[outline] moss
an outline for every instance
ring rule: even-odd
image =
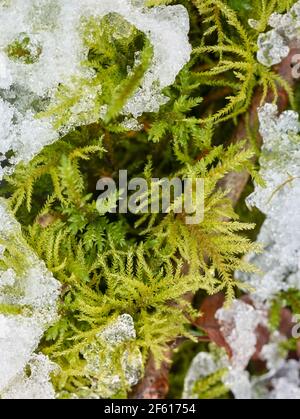
[[[181,71],[174,84],[163,90],[169,101],[157,112],[144,114],[137,119],[141,128],[138,132],[124,127],[123,107],[140,85],[153,57],[153,47],[145,35],[117,14],[111,14],[102,19],[96,17],[82,21],[82,40],[89,52],[83,66],[94,73],[94,77],[75,77],[67,84],[60,85],[54,98],[42,104],[39,116],[52,118],[55,128],[62,131],[60,140],[44,149],[28,164],[20,164],[11,176],[7,176],[0,194],[6,197],[22,225],[24,238],[60,282],[63,289],[59,306],[60,320],[49,329],[39,348],[60,366],[60,371],[53,381],[62,399],[70,393],[77,395],[92,395],[95,377],[86,373],[83,351],[114,318],[125,313],[131,314],[138,337],[123,350],[139,350],[145,367],[150,352],[158,365],[163,361],[168,344],[178,338],[185,340],[174,357],[170,375],[170,398],[181,398],[185,374],[198,350],[208,351],[207,345],[196,343],[192,320],[197,316],[199,305],[207,295],[223,292],[228,302],[240,295],[241,284],[234,279],[234,272],[243,269],[251,272],[255,269],[242,263],[241,257],[250,252],[258,252],[262,249],[254,242],[265,217],[257,210],[249,211],[244,201],[253,189],[253,183],[249,182],[235,210],[218,185],[227,173],[247,170],[257,179],[252,157],[260,154],[258,145],[245,150],[245,143],[232,144],[231,138],[241,117],[248,113],[253,95],[259,85],[265,93],[271,89],[276,97],[278,86],[284,84],[275,72],[258,64],[256,60],[256,44],[258,35],[246,22],[248,16],[261,17],[262,27],[272,12],[281,10],[291,2],[274,2],[263,10],[264,2],[204,0],[178,2],[186,5],[191,17],[190,41],[194,48],[192,59]],[[129,178],[143,176],[149,183],[152,177],[205,179],[205,215],[203,221],[195,225],[185,224],[185,214],[116,214],[98,213],[96,183],[102,176],[118,181],[119,169],[127,169]],[[6,51],[10,58],[31,65],[38,61],[42,50],[28,35],[23,34],[8,46]],[[115,396],[125,396],[129,389],[122,381],[122,387]],[[222,389],[209,387],[220,397],[228,397]],[[79,107],[87,97],[92,99],[87,110]],[[182,297],[187,294],[197,295],[192,304]],[[105,357],[107,348],[101,347],[98,356]],[[175,2],[152,0],[153,5]],[[65,136],[65,127],[74,129]],[[74,114],[77,105],[80,111]]]
[[[37,62],[42,52],[42,47],[37,43],[32,41],[29,35],[22,33],[19,37],[6,47],[5,53],[7,53],[8,57],[14,60],[17,60],[26,64],[33,64]]]

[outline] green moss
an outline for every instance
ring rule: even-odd
[[[31,40],[30,36],[25,33],[21,33],[17,39],[7,46],[5,51],[10,59],[15,60],[22,62],[26,64],[33,64],[37,62],[42,52],[42,47],[38,43]]]
[[[204,344],[200,344],[192,342],[184,342],[179,349],[174,355],[172,367],[170,371],[170,375],[169,380],[170,388],[168,398],[173,399],[181,399],[182,397],[185,377],[187,373],[193,359],[200,351],[208,351],[208,345]]]
[[[89,51],[87,60],[82,65],[95,76],[76,78],[59,87],[56,97],[45,105],[48,109],[39,115],[51,117],[57,130],[72,126],[73,131],[45,149],[28,164],[20,164],[13,175],[8,177],[0,193],[7,198],[22,225],[24,238],[63,286],[59,307],[61,319],[47,331],[40,348],[62,368],[53,381],[62,398],[73,392],[85,396],[93,391],[93,377],[86,375],[83,351],[114,318],[126,312],[133,317],[137,334],[134,349],[141,351],[144,366],[151,352],[158,367],[170,342],[178,338],[184,341],[175,355],[170,375],[170,398],[180,398],[185,375],[192,359],[199,350],[208,350],[206,345],[197,344],[191,321],[198,313],[198,303],[209,294],[223,292],[229,302],[239,293],[240,284],[233,278],[236,270],[254,271],[254,267],[243,263],[242,256],[250,252],[260,251],[260,246],[253,243],[265,218],[257,211],[249,212],[243,200],[253,190],[252,183],[248,185],[235,211],[223,192],[217,186],[228,172],[247,170],[257,179],[252,157],[259,154],[259,147],[254,141],[252,149],[245,150],[245,143],[232,145],[230,140],[240,116],[248,112],[253,94],[258,86],[277,92],[278,84],[285,85],[274,72],[259,65],[256,60],[256,45],[258,34],[245,23],[245,14],[249,12],[250,2],[211,0],[186,1],[191,18],[190,40],[195,49],[192,59],[181,71],[174,84],[163,91],[169,100],[157,113],[145,114],[137,119],[141,126],[140,132],[130,131],[123,126],[122,108],[140,85],[153,57],[153,48],[146,36],[117,14],[111,14],[102,19],[96,17],[82,21],[82,39]],[[96,204],[97,198],[96,183],[103,175],[118,181],[119,169],[128,169],[128,178],[144,176],[149,182],[152,177],[204,178],[205,182],[205,218],[197,225],[186,225],[184,217],[173,214],[99,214]],[[37,61],[42,51],[25,33],[6,50],[9,57],[30,65]],[[220,376],[215,376],[198,391],[204,397],[227,397],[227,391],[220,384]],[[271,13],[283,8],[274,1],[262,15],[262,2],[255,9],[263,27]],[[115,396],[125,397],[129,389],[125,382]],[[197,294],[193,305],[182,297],[187,293]],[[19,254],[6,261],[13,266],[20,265]],[[79,107],[88,97],[93,97],[86,110]],[[104,357],[107,349],[100,347],[99,356]],[[152,4],[164,4],[172,2],[155,0]],[[74,114],[76,106],[81,111]]]

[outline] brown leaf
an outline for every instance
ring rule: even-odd
[[[282,308],[281,311],[281,319],[279,329],[280,333],[285,336],[289,338],[293,337],[292,336],[292,329],[294,325],[294,322],[292,321],[293,317],[293,315],[290,309],[286,308]]]
[[[57,219],[58,218],[51,214],[46,214],[39,216],[37,220],[38,224],[43,228],[46,228],[55,222]]]
[[[297,355],[299,359],[300,357],[300,340],[298,340],[297,343]]]
[[[152,354],[147,363],[145,371],[145,375],[141,382],[136,385],[132,390],[132,392],[129,398],[134,399],[165,399],[169,391],[169,377],[170,363],[164,361],[158,369],[156,366]],[[171,349],[167,355],[171,360]]]
[[[219,309],[223,307],[224,301],[224,296],[222,293],[214,296],[207,297],[204,301],[200,309],[203,314],[197,320],[195,324],[202,329],[207,333],[211,341],[220,347],[225,348],[230,358],[232,355],[232,351],[221,331],[220,325],[218,321],[215,317],[216,313]],[[259,356],[264,345],[269,342],[270,334],[268,329],[263,325],[259,325],[256,330],[257,340],[256,351],[253,356],[253,360],[258,360],[261,358]],[[245,296],[240,299],[249,305],[253,305],[250,296]]]
[[[232,352],[230,347],[226,341],[220,329],[220,325],[215,317],[216,312],[223,306],[225,299],[223,294],[221,293],[211,296],[205,298],[205,299],[200,308],[200,312],[203,314],[198,318],[195,323],[196,326],[204,330],[208,335],[211,341],[215,343],[217,346],[225,348],[229,356],[232,356]]]
[[[252,357],[252,360],[257,361],[255,360],[259,361],[261,359],[260,356],[262,349],[269,341],[270,339],[270,333],[268,329],[263,325],[258,325],[257,329],[256,330],[257,343],[256,344],[256,351]]]

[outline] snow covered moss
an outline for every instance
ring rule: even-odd
[[[269,318],[271,302],[282,292],[294,289],[300,291],[300,222],[299,213],[300,181],[300,138],[298,134],[300,130],[299,115],[291,110],[278,115],[277,105],[267,104],[259,109],[260,132],[263,139],[262,154],[260,160],[260,173],[266,183],[266,187],[256,186],[254,193],[248,199],[248,205],[257,207],[267,216],[257,240],[265,245],[264,254],[250,257],[251,262],[261,269],[261,274],[244,275],[243,277],[255,290],[252,294],[253,306],[236,300],[230,308],[223,308],[215,313],[220,325],[220,329],[232,352],[232,357],[223,359],[222,367],[228,368],[228,373],[221,378],[223,382],[236,398],[267,399],[300,399],[300,362],[287,358],[288,352],[283,349],[283,343],[287,341],[287,337],[272,329]],[[266,362],[267,372],[260,376],[251,376],[247,370],[248,364],[257,349],[258,334],[256,329],[259,325],[264,327],[269,336],[268,343],[263,346],[259,354],[260,360]],[[203,358],[207,359],[212,363],[212,355],[200,353],[195,359],[186,378],[186,387],[191,390],[190,378],[195,383],[218,371],[220,366],[217,362],[208,370],[203,365]]]
[[[251,377],[247,370],[241,370],[231,369],[229,359],[223,358],[221,365],[210,353],[200,352],[193,361],[186,378],[185,383],[185,389],[183,394],[183,398],[198,398],[199,396],[195,390],[190,390],[201,386],[202,383],[211,381],[216,377],[220,378],[218,388],[223,390],[222,396],[226,395],[227,388],[227,396],[231,392],[235,399],[300,399],[300,382],[299,378],[300,370],[300,365],[298,361],[294,360],[283,361],[282,367],[275,371],[267,373],[259,377]],[[206,364],[210,366],[209,371],[206,367]],[[217,391],[213,389],[210,391]]]
[[[258,46],[259,50],[257,56],[259,62],[269,67],[273,65],[278,64],[289,54],[289,42],[293,40],[300,40],[300,0],[293,5],[293,7],[285,14],[273,13],[269,20],[269,24],[273,29],[263,34],[260,34],[258,38]],[[255,28],[255,22],[250,20],[249,24]]]
[[[222,308],[217,315],[221,319],[221,328],[232,351],[232,356],[214,345],[210,345],[210,352],[200,352],[193,360],[185,378],[183,398],[212,398],[229,397],[230,393],[237,399],[300,399],[300,364],[297,360],[287,359],[288,352],[283,349],[282,345],[287,339],[277,331],[272,333],[263,309],[248,305],[248,310],[244,307],[246,303],[239,301],[230,309]],[[257,350],[257,343],[259,336],[257,329],[258,324],[263,325],[270,331],[269,342],[265,344],[257,355],[261,364],[266,366],[262,373],[253,376],[247,368],[250,360]],[[241,325],[246,325],[243,331]]]
[[[84,65],[90,58],[91,51],[89,43],[84,41],[84,30],[87,21],[95,20],[99,23],[105,15],[111,20],[118,18],[119,22],[112,22],[117,29],[114,35],[116,40],[132,36],[132,27],[144,34],[153,49],[153,56],[149,64],[139,76],[142,79],[140,85],[126,85],[126,91],[131,93],[118,111],[126,115],[139,116],[144,112],[158,111],[160,106],[168,100],[161,92],[163,88],[172,84],[181,68],[189,61],[191,50],[188,40],[189,22],[187,13],[183,6],[148,8],[144,7],[142,2],[132,2],[128,0],[79,0],[75,2],[71,0],[13,0],[0,4],[0,155],[2,166],[0,170],[0,179],[6,174],[10,174],[14,166],[21,161],[27,162],[43,148],[77,125],[99,121],[108,104],[103,99],[102,83],[92,65],[88,66]],[[80,93],[78,98],[71,97],[66,105],[69,117],[65,127],[53,128],[53,115],[43,116],[39,115],[41,111],[45,111],[50,103],[57,104],[57,94],[60,98],[62,86]],[[130,75],[134,68],[139,66],[141,52],[137,49],[133,68],[128,67],[123,77],[130,79]],[[85,80],[85,89],[78,90],[78,80]],[[99,111],[90,112],[96,107]],[[91,88],[86,88],[89,83]]]
[[[26,367],[35,356],[34,353],[47,327],[57,319],[57,309],[56,305],[60,290],[59,284],[46,268],[44,263],[38,259],[27,245],[22,237],[20,227],[8,210],[6,202],[1,198],[0,205],[0,242],[1,246],[0,269],[0,397],[13,396],[21,393],[14,393],[16,380],[20,382],[24,376]],[[33,376],[28,380],[26,394],[33,397],[36,390],[31,393],[30,385],[37,386],[36,381]],[[14,269],[10,268],[13,264]]]
[[[257,330],[259,326],[267,325],[267,314],[263,307],[257,308],[241,300],[235,300],[231,307],[223,307],[216,312],[216,318],[220,326],[220,331],[225,339],[231,351],[230,357],[224,350],[216,349],[212,345],[210,353],[200,352],[193,361],[186,377],[183,397],[191,398],[196,397],[202,398],[204,394],[198,393],[204,382],[211,383],[216,375],[219,379],[219,387],[210,389],[215,392],[219,388],[223,392],[219,395],[223,395],[231,391],[236,399],[252,399],[252,384],[250,380],[250,375],[246,369],[250,360],[256,351],[257,339]]]
[[[136,333],[133,320],[131,316],[127,314],[121,315],[101,332],[96,337],[91,344],[86,347],[82,353],[83,356],[86,361],[85,373],[91,380],[92,386],[89,390],[90,394],[94,394],[94,397],[109,398],[117,394],[124,387],[130,388],[138,382],[141,377],[143,368],[143,362],[141,352],[134,344],[136,337]]]
[[[229,364],[227,354],[223,351],[218,349],[212,345],[210,345],[211,352],[199,352],[193,360],[185,378],[184,384],[183,397],[185,399],[191,399],[200,397],[196,387],[199,381],[218,373],[220,371],[222,371],[222,375],[218,377],[220,382],[224,375],[228,372],[228,368]]]

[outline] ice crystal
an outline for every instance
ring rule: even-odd
[[[131,387],[137,383],[141,376],[142,368],[142,358],[141,353],[137,347],[133,347],[131,350],[125,349],[126,343],[133,342],[136,338],[136,333],[133,320],[129,314],[124,314],[120,316],[111,324],[98,334],[93,342],[87,346],[83,352],[83,356],[87,362],[86,369],[86,374],[92,378],[92,393],[104,398],[111,397],[119,391],[125,379],[126,385]],[[115,365],[114,357],[117,352],[119,355],[119,365]]]
[[[245,369],[256,350],[257,340],[257,331],[258,325],[267,325],[267,314],[262,306],[255,307],[240,300],[236,300],[230,308],[224,307],[216,312],[216,316],[221,326],[221,331],[232,351],[232,356],[228,364],[229,370],[223,379],[224,384],[232,391],[236,399],[252,399],[252,387],[249,374]]]
[[[8,269],[4,272],[0,272],[0,291],[2,287],[3,288],[7,286],[13,286],[16,280],[16,274],[14,270],[12,269]]]
[[[126,105],[122,112],[136,118],[144,112],[157,111],[162,104],[166,103],[167,99],[161,92],[163,88],[172,84],[178,73],[190,58],[191,47],[188,41],[189,21],[186,9],[182,5],[149,8],[145,7],[143,1],[119,0],[79,0],[75,2],[71,0],[11,0],[10,3],[0,3],[0,167],[2,162],[0,173],[0,181],[4,174],[10,173],[15,165],[22,161],[27,162],[46,145],[50,144],[59,138],[60,133],[53,129],[49,118],[36,118],[38,103],[39,111],[44,109],[46,103],[52,100],[59,85],[71,83],[77,76],[91,78],[95,75],[81,65],[88,55],[88,51],[82,40],[81,26],[82,18],[101,17],[113,12],[120,15],[148,37],[154,49],[152,64],[146,73],[140,87]],[[79,114],[88,115],[97,92],[86,91],[78,104],[70,110],[71,117],[67,129],[75,128]],[[96,122],[93,120],[84,120],[84,123]],[[133,129],[138,126],[131,123]],[[12,151],[12,157],[7,157]]]
[[[14,151],[12,157],[7,158],[7,163],[2,170],[0,165],[0,180],[4,173],[9,174],[11,173],[13,167],[21,161],[28,162],[45,146],[57,139],[57,135],[53,129],[50,121],[36,119],[33,112],[30,110],[24,113],[19,112],[16,108],[0,98],[0,159],[2,155],[5,162],[7,156],[10,151]]]
[[[125,126],[123,127],[130,131],[140,131],[143,127],[143,125],[139,123],[137,119],[133,118],[127,118],[123,121],[122,125]]]
[[[247,278],[256,289],[255,297],[264,300],[269,300],[279,292],[291,288],[300,289],[300,216],[299,207],[300,185],[300,140],[297,134],[300,129],[297,112],[287,111],[278,117],[276,105],[267,104],[259,110],[260,130],[264,143],[260,162],[261,168],[260,173],[265,180],[267,188],[257,186],[254,193],[248,200],[249,205],[258,207],[267,217],[257,240],[265,245],[266,251],[263,255],[250,257],[252,261],[261,269],[264,275],[255,275]]]
[[[32,358],[32,354],[36,349],[45,330],[57,317],[56,304],[60,290],[59,284],[46,268],[44,263],[37,258],[22,239],[20,226],[8,210],[6,202],[2,199],[0,203],[0,240],[4,248],[1,257],[3,262],[0,272],[0,306],[11,308],[12,314],[0,314],[0,395],[4,397],[9,394],[14,395],[14,382],[25,375],[24,370]],[[21,255],[23,268],[22,272],[16,272],[11,267],[3,268],[7,263],[7,255],[13,245]],[[27,383],[27,395],[36,393],[36,389],[32,388],[31,394],[30,382],[37,386],[34,380]],[[15,258],[19,257],[14,253]]]
[[[193,390],[196,382],[209,376],[220,370],[227,369],[222,378],[222,382],[232,393],[236,399],[255,399],[298,398],[299,390],[299,384],[300,362],[285,360],[287,354],[283,349],[281,345],[286,338],[277,332],[270,333],[270,341],[264,345],[259,356],[262,361],[266,361],[267,373],[263,375],[251,377],[247,369],[250,360],[256,351],[257,339],[257,326],[262,324],[265,328],[269,327],[267,319],[267,307],[261,303],[250,305],[238,299],[231,307],[224,307],[215,314],[221,325],[221,331],[231,349],[232,353],[230,357],[219,349],[215,350],[213,345],[210,353],[202,352],[197,355],[192,362],[185,379],[184,392],[183,397],[190,398],[198,397]],[[286,382],[286,390],[283,389]]]
[[[266,33],[258,35],[258,46],[259,50],[257,56],[259,62],[269,67],[276,64],[280,63],[282,59],[288,56],[290,50],[288,45],[291,40],[300,39],[300,1],[296,2],[290,10],[290,11],[285,14],[273,13],[269,20],[269,24],[273,29]],[[255,22],[249,21],[250,25],[255,28]]]

